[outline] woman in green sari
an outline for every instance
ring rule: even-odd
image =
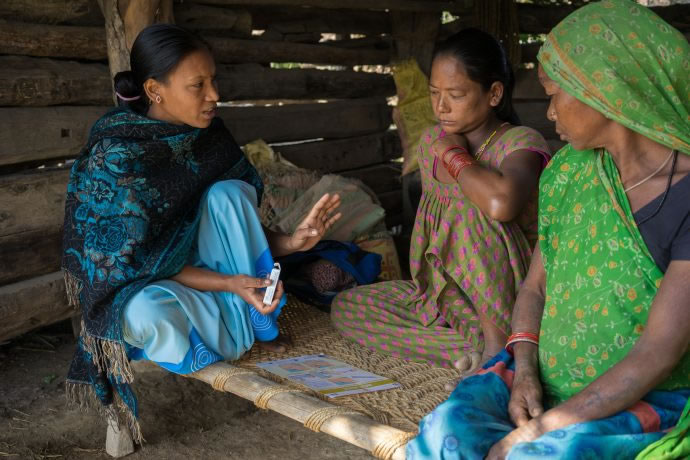
[[[558,152],[540,179],[539,240],[525,282],[517,296],[508,347],[477,373],[462,381],[447,400],[420,422],[420,435],[408,445],[408,458],[666,458],[683,458],[690,455],[690,210],[690,46],[683,36],[649,10],[628,0],[608,0],[582,7],[559,24],[549,35],[539,54],[539,78],[551,100],[547,115],[568,145]]]

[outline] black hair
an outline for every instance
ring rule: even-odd
[[[144,114],[148,111],[149,101],[143,87],[144,83],[150,78],[163,82],[166,82],[169,75],[184,57],[198,50],[206,50],[210,52],[209,46],[201,39],[192,33],[178,26],[169,24],[154,24],[143,29],[134,41],[130,55],[130,70],[117,73],[114,78],[114,88],[118,94],[117,101],[119,106],[126,106],[139,113]],[[122,98],[138,98],[134,100],[126,100]]]
[[[501,82],[504,88],[503,95],[499,105],[493,108],[497,118],[515,125],[519,125],[520,121],[513,107],[512,100],[512,94],[515,82],[513,71],[504,49],[498,40],[490,34],[475,28],[466,28],[447,38],[436,47],[433,54],[434,59],[440,56],[452,56],[462,64],[471,80],[475,81],[488,91],[494,82]]]

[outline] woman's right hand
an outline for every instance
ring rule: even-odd
[[[272,305],[267,305],[263,303],[264,293],[260,288],[267,288],[271,283],[269,278],[257,278],[244,275],[234,275],[229,277],[228,282],[229,285],[227,290],[238,295],[264,316],[273,312],[278,306],[284,292],[282,281],[278,281],[273,299]]]
[[[531,420],[539,416],[544,412],[542,400],[543,396],[543,388],[539,378],[539,374],[536,367],[530,366],[528,368],[516,369],[515,377],[513,381],[510,400],[508,406],[508,411],[511,419],[518,428],[526,424]]]

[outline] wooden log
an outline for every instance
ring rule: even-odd
[[[558,7],[537,5],[528,3],[517,3],[518,13],[519,29],[521,33],[539,34],[543,33],[547,33],[563,19],[575,10],[576,7],[565,5],[559,5]],[[674,27],[683,32],[690,30],[690,5],[685,5],[680,4],[676,5],[650,8],[657,14]],[[646,8],[641,5],[640,8]]]
[[[362,72],[307,69],[272,69],[256,64],[218,65],[218,84],[222,100],[295,99],[315,99],[358,98],[376,96],[389,96],[395,94],[395,86],[390,75]],[[112,102],[111,91],[111,82],[107,66],[100,64],[15,56],[0,56],[0,67],[6,70],[0,74],[0,106],[44,106],[66,104],[75,105],[108,104]]]
[[[340,10],[320,8],[302,8],[271,6],[257,6],[247,5],[246,7],[252,16],[252,24],[254,29],[265,30],[271,29],[284,34],[313,32],[322,33],[379,35],[391,33],[391,22],[389,13],[381,11]]]
[[[428,76],[430,73],[434,43],[437,37],[440,25],[440,18],[438,13],[419,13],[397,12],[393,11],[392,15],[393,35],[395,39],[396,59],[414,58],[422,71]]]
[[[0,108],[0,123],[2,127],[0,131],[0,166],[5,165],[51,159],[72,157],[76,156],[86,142],[91,125],[111,107],[97,106],[92,107],[78,106],[60,106],[58,107],[24,108]]]
[[[63,223],[66,186],[69,175],[69,168],[48,171],[38,170],[28,173],[0,176],[0,237],[20,237],[22,233],[43,231],[45,235],[58,233]]]
[[[122,21],[126,49],[127,64],[124,69],[129,69],[129,50],[131,50],[133,43],[140,31],[149,25],[156,23],[174,23],[173,10],[173,4],[172,0],[98,0],[99,4],[104,12],[106,29],[107,31],[111,24],[119,28],[119,21],[110,22],[111,17],[106,11],[105,7],[109,4],[115,5]]]
[[[187,2],[174,4],[174,14],[176,24],[198,33],[204,33],[242,37],[247,37],[251,36],[252,30],[252,15],[245,9],[235,9],[211,7]]]
[[[338,65],[387,64],[390,59],[390,52],[385,50],[369,49],[350,49],[324,45],[283,42],[277,42],[257,40],[246,40],[205,36],[206,41],[210,44],[214,56],[219,63],[231,63],[256,62],[260,63],[283,62],[313,63]]]
[[[358,168],[386,162],[393,159],[398,158],[403,154],[398,135],[393,131],[365,136],[338,140],[308,142],[289,145],[277,146],[273,148],[279,152],[288,160],[300,167],[319,171],[325,173],[329,173]]]
[[[0,259],[2,263],[0,267],[0,286],[60,270],[62,247],[62,235],[60,229],[42,229],[23,232],[0,237]]]
[[[344,138],[370,134],[382,131],[388,128],[391,122],[391,111],[383,99],[363,99],[338,101],[320,104],[293,104],[270,107],[238,107],[220,108],[217,112],[241,145],[260,138],[268,142],[280,142],[322,138]]]
[[[390,110],[384,99],[354,99],[324,103],[313,103],[263,107],[223,107],[218,109],[218,113],[241,145],[259,138],[269,142],[280,142],[322,138],[343,138],[370,134],[386,130],[391,124]],[[28,162],[76,156],[86,142],[91,125],[110,107],[59,106],[35,108],[0,108],[0,125],[4,127],[0,132],[0,166]],[[27,135],[26,130],[36,126],[41,127],[41,136]]]
[[[107,54],[104,31],[102,27],[87,27],[33,24],[2,20],[0,24],[0,54],[13,54],[35,56],[85,59],[90,60],[104,60]]]
[[[379,165],[371,166],[359,169],[339,172],[339,174],[347,177],[351,177],[359,179],[372,189],[378,196],[386,192],[397,191],[401,189],[401,163],[388,162]]]
[[[3,0],[0,4],[0,18],[31,23],[56,24],[87,26],[102,26],[104,22],[102,14],[96,0]]]
[[[63,272],[56,272],[50,274],[24,281],[0,287],[0,341],[8,340],[37,328],[70,318],[75,312],[73,307],[68,306],[65,292]]]
[[[320,431],[370,451],[374,451],[376,447],[388,440],[403,437],[406,433],[398,429],[379,423],[364,415],[354,414],[333,415],[320,426]],[[319,410],[337,407],[325,401],[321,400],[302,392],[282,392],[268,399],[267,408],[304,424],[311,414]],[[262,392],[276,384],[254,373],[248,373],[231,376],[223,379],[222,391],[229,392],[250,401],[255,401]],[[210,365],[190,375],[191,377],[204,382],[216,388],[214,384],[217,378],[232,371],[236,367],[227,363],[219,362]],[[393,452],[391,459],[400,460],[405,459],[405,446],[401,445]]]
[[[82,63],[78,62],[19,56],[0,56],[0,68],[4,69],[0,76],[0,106],[41,106],[65,104],[79,104],[88,105],[107,104],[111,102],[111,82],[107,66],[99,63]]]
[[[310,69],[272,69],[256,64],[241,64],[237,65],[218,65],[218,85],[222,100],[271,99],[311,99],[358,98],[376,96],[389,96],[395,94],[394,82],[390,75],[348,71],[333,71]]]
[[[103,28],[28,24],[7,21],[0,24],[0,54],[14,54],[32,56],[68,58],[92,60],[118,59],[110,65],[115,70],[128,68],[129,64],[124,37],[118,38],[116,29],[110,27],[111,54],[120,50],[109,58],[105,35]],[[371,48],[343,48],[322,44],[310,44],[266,41],[257,39],[238,39],[203,35],[212,48],[216,61],[224,63],[239,63],[256,62],[260,63],[281,62],[297,62],[341,65],[386,64],[390,61],[390,51]],[[36,40],[38,36],[46,39]]]
[[[249,5],[256,6],[260,5],[273,6],[287,6],[310,7],[332,9],[379,10],[418,12],[439,12],[445,11],[466,13],[471,10],[473,0],[378,0],[374,2],[367,0],[194,0],[200,3],[209,5],[224,6]]]

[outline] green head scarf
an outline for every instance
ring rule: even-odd
[[[586,5],[567,17],[550,32],[538,55],[538,59],[546,74],[568,93],[616,122],[665,146],[690,155],[690,46],[684,36],[647,8],[628,0],[607,0]],[[637,458],[672,459],[690,455],[690,401],[675,429],[640,453]]]
[[[567,17],[550,32],[539,52],[538,59],[547,75],[560,85],[562,89],[607,117],[665,146],[690,154],[690,50],[690,46],[683,35],[660,18],[649,9],[630,0],[605,0],[582,7]]]

